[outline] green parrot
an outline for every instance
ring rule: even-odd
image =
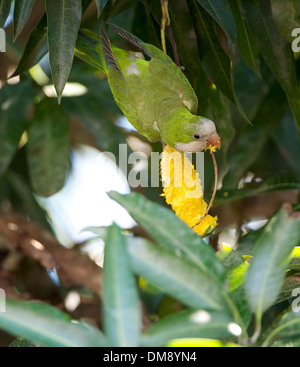
[[[101,45],[96,45],[101,61],[104,57],[105,63],[100,63],[102,69],[107,75],[108,82],[116,102],[128,120],[138,132],[151,141],[159,140],[179,151],[186,152],[198,152],[208,148],[220,148],[221,142],[214,123],[205,117],[197,116],[198,101],[194,91],[189,82],[179,67],[165,54],[161,50],[150,44],[145,43],[120,27],[110,24],[113,29],[142,52],[149,60],[145,59],[142,54],[124,50],[111,45],[108,37],[103,27],[100,27],[100,39]]]

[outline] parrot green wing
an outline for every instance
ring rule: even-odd
[[[187,78],[179,68],[172,60],[172,59],[155,46],[145,43],[137,37],[120,27],[110,23],[109,26],[117,32],[121,36],[146,55],[151,58],[150,66],[151,64],[152,75],[158,72],[165,82],[165,86],[180,96],[183,103],[193,114],[197,114],[198,104],[197,97]]]
[[[102,27],[100,30],[101,49],[99,52],[103,53],[107,68],[107,73],[108,81],[116,102],[128,120],[139,132],[150,140],[160,140],[160,134],[158,128],[153,124],[154,120],[152,107],[150,110],[148,90],[144,86],[143,80],[137,74],[126,75],[126,66],[130,66],[130,62],[135,65],[136,62],[145,63],[145,69],[147,69],[148,61],[133,58],[132,54],[126,51],[116,48],[112,49],[110,42],[105,31]]]
[[[106,74],[107,70],[105,62],[103,57],[102,50],[99,54],[99,49],[98,47],[100,39],[99,40],[99,35],[87,29],[79,29],[78,36],[76,41],[75,50],[75,54],[78,58],[82,60],[94,68],[100,70]]]
[[[154,78],[158,76],[163,78],[166,87],[175,93],[174,95],[179,94],[183,103],[193,114],[197,114],[197,109],[198,103],[197,98],[193,90],[185,76],[169,57],[156,47],[146,43],[141,40],[127,31],[115,25],[109,23],[110,27],[116,31],[120,35],[151,59],[150,68],[151,73]],[[103,54],[101,45],[99,44],[100,36],[90,30],[82,29],[79,32],[76,44],[75,51],[76,56],[89,64],[93,67],[102,71],[107,74],[108,73],[106,63],[105,57]],[[122,67],[124,58],[129,57],[129,53],[125,51],[109,45],[109,47],[106,46],[106,60],[109,56],[112,62],[112,56],[117,60],[116,69]],[[102,27],[101,34],[106,33]],[[107,43],[102,35],[102,41]],[[139,63],[139,59],[137,57],[135,62]],[[165,77],[166,75],[170,76],[169,78]],[[110,51],[112,48],[113,55]],[[167,65],[167,69],[163,67]]]
[[[100,31],[101,49],[98,54],[102,53],[106,64],[108,81],[115,99],[117,103],[129,121],[139,132],[150,140],[161,140],[161,130],[170,131],[175,129],[178,136],[178,127],[182,125],[185,120],[183,117],[186,113],[196,114],[197,110],[198,100],[190,84],[185,76],[172,59],[154,46],[144,43],[134,36],[123,30],[120,31],[119,27],[114,26],[114,29],[118,29],[120,35],[125,38],[142,51],[146,56],[150,57],[150,61],[140,57],[135,53],[127,51],[111,46],[110,42],[105,31],[101,26]]]

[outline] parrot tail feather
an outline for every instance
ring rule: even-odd
[[[106,33],[105,29],[101,26],[100,29],[100,38],[103,54],[107,67],[108,69],[110,66],[112,67],[122,75],[122,73],[119,67],[112,50],[110,41]]]
[[[103,55],[102,49],[99,43],[99,35],[98,35],[90,30],[86,29],[79,29],[78,36],[76,42],[75,51],[75,55],[80,59],[86,62],[93,67],[100,70],[105,73],[107,72],[106,65]]]
[[[141,51],[149,57],[152,58],[153,56],[146,47],[142,46],[144,42],[137,37],[120,27],[115,25],[111,23],[107,23],[111,28],[123,38],[127,40],[130,43]]]

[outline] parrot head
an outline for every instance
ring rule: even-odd
[[[189,152],[193,153],[202,151],[206,149],[220,149],[221,145],[221,140],[218,134],[217,135],[215,124],[210,120],[206,118],[197,116],[193,116],[191,120],[185,123],[180,135],[174,146],[175,149],[184,152]]]

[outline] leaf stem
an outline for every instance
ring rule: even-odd
[[[256,317],[255,329],[253,334],[249,340],[249,344],[255,344],[259,337],[261,333],[261,314],[257,314]]]
[[[217,189],[218,175],[218,168],[215,157],[213,151],[210,151],[212,157],[214,168],[214,174],[215,178],[214,187],[213,193],[208,206],[204,214],[200,219],[192,228],[192,229],[199,225],[203,219],[207,216],[209,211],[213,204],[214,199],[216,194]]]
[[[180,66],[179,55],[178,57],[177,46],[174,37],[171,25],[170,23],[168,27],[169,36],[171,43],[173,51],[174,56],[174,60],[177,66],[182,69],[183,67]]]
[[[170,25],[170,19],[168,9],[168,0],[160,0],[161,4],[162,11],[161,28],[161,32],[160,30],[161,36],[162,49],[165,54],[167,54],[165,36],[165,28]]]
[[[240,326],[242,331],[240,335],[238,335],[238,341],[240,344],[244,344],[244,341],[248,339],[247,330],[242,319],[239,311],[227,292],[224,292],[224,297],[229,308],[232,313],[233,316],[236,323]]]

